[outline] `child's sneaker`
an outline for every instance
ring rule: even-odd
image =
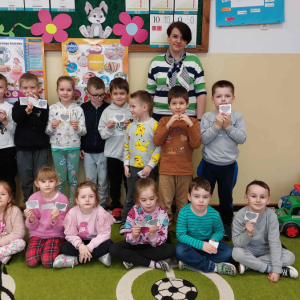
[[[298,277],[298,272],[295,268],[291,266],[286,266],[288,267],[282,267],[282,271],[281,276],[285,277],[296,278]]]
[[[165,271],[169,271],[169,266],[167,262],[163,260],[162,260],[155,262],[155,268],[158,269],[164,270]],[[161,265],[160,266],[160,268],[157,268],[156,265],[157,264]]]
[[[248,267],[240,263],[239,263],[238,267],[239,273],[240,275],[244,274],[245,271],[249,269]]]
[[[217,266],[217,273],[223,275],[234,275],[236,274],[236,270],[235,266],[229,263],[227,263],[221,262],[223,263],[218,263]]]
[[[120,235],[124,235],[125,231],[125,223],[124,223],[120,225],[119,229],[119,233]]]
[[[183,263],[185,262],[179,261],[178,263],[179,267],[179,270],[183,270],[183,269],[187,268],[187,264]]]
[[[121,209],[119,208],[115,208],[112,213],[113,218],[114,217],[116,221],[115,223],[121,223]]]
[[[3,264],[7,264],[10,260],[12,257],[13,256],[5,256],[7,257],[2,257],[0,260],[2,263]]]
[[[132,263],[124,262],[123,260],[123,264],[126,269],[130,269],[133,265]]]
[[[53,264],[53,268],[61,268],[72,267],[72,268],[76,265],[78,265],[78,258],[75,256],[69,256],[61,254],[57,256]]]
[[[111,266],[111,255],[108,253],[98,258],[99,261],[106,266],[109,266],[107,267]]]

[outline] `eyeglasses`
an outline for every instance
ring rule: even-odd
[[[103,98],[106,94],[106,93],[95,95],[91,94],[87,89],[87,91],[90,95],[91,96],[96,99]]]

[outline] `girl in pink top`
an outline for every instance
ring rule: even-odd
[[[67,241],[62,244],[60,249],[62,254],[57,257],[54,263],[54,268],[73,267],[79,263],[85,263],[93,258],[95,258],[107,266],[111,266],[111,258],[109,254],[109,247],[114,243],[110,240],[111,232],[111,226],[116,220],[99,205],[99,198],[97,188],[94,182],[88,181],[82,183],[77,186],[75,194],[75,200],[77,205],[70,210],[64,221],[65,233]]]
[[[175,253],[173,245],[165,243],[167,239],[169,219],[166,212],[158,203],[157,190],[155,181],[150,178],[140,178],[135,185],[135,201],[136,205],[131,209],[127,217],[125,225],[125,233],[126,241],[122,241],[114,244],[110,247],[110,254],[122,260],[125,268],[129,269],[133,264],[146,267],[165,270],[169,270],[169,266],[165,259],[171,258]]]
[[[11,188],[7,182],[0,181],[0,260],[4,265],[8,262],[13,254],[20,252],[24,249],[26,244],[24,240],[25,238],[25,228],[21,211],[19,208],[12,203],[12,192]]]
[[[29,242],[26,254],[26,262],[29,267],[36,267],[41,262],[45,268],[52,268],[55,259],[59,253],[60,246],[64,241],[64,234],[63,221],[69,208],[67,197],[60,192],[56,190],[59,180],[57,172],[53,169],[49,167],[42,167],[38,172],[35,185],[41,190],[30,196],[26,204],[26,208],[24,212],[26,219],[25,223],[27,228],[29,229]]]

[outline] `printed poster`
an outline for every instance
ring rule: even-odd
[[[112,79],[119,77],[121,77],[128,80],[128,48],[120,44],[120,40],[116,39],[67,39],[62,45],[63,75],[71,76],[74,79],[76,88],[76,97],[73,99],[79,104],[90,100],[86,88],[88,79],[95,76],[100,78],[104,81],[106,90],[109,90],[109,84]]]
[[[149,0],[126,0],[126,12],[130,14],[149,14]]]
[[[25,0],[25,10],[28,11],[38,11],[42,9],[46,9],[49,10],[50,8],[49,4],[49,0]]]
[[[169,47],[169,43],[167,39],[168,38],[167,34],[167,30],[170,24],[173,23],[173,15],[152,14],[150,16],[150,47],[157,48],[167,48]]]
[[[0,12],[1,10],[12,11],[23,11],[24,9],[24,0],[0,0]]]
[[[150,13],[153,14],[173,14],[174,7],[174,3],[173,0],[150,0]]]
[[[75,0],[51,0],[51,11],[62,12],[75,12]]]

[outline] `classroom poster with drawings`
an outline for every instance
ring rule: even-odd
[[[110,81],[115,78],[120,77],[128,80],[128,48],[120,44],[120,40],[114,39],[67,39],[62,45],[63,75],[71,76],[75,82],[75,94],[73,100],[80,104],[90,100],[86,88],[88,79],[95,76],[101,78],[105,84],[106,90],[108,90]]]

